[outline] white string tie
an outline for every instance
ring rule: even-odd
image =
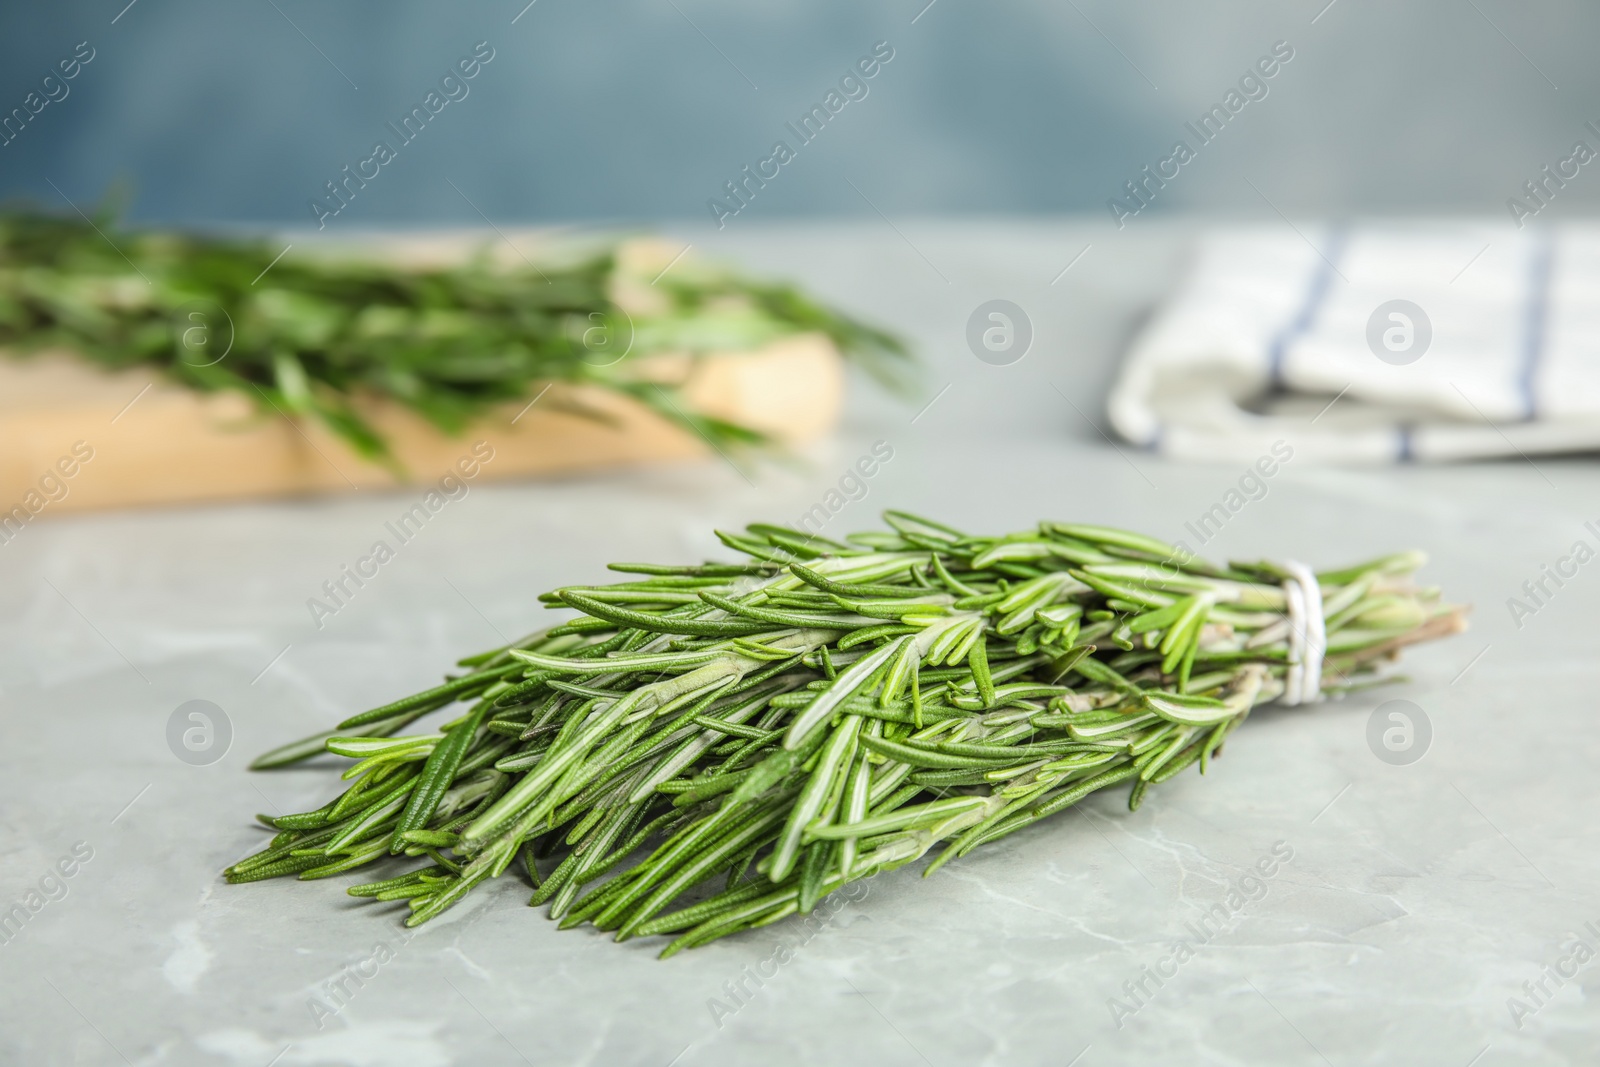
[[[1283,568],[1291,576],[1283,585],[1289,623],[1288,644],[1288,666],[1281,703],[1291,705],[1319,702],[1322,698],[1322,669],[1327,646],[1326,621],[1324,616],[1322,591],[1313,571],[1303,563],[1291,560],[1284,563]]]

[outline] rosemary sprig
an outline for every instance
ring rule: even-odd
[[[1270,564],[1214,566],[1127,531],[1056,523],[1001,537],[973,537],[929,520],[888,511],[890,531],[853,535],[844,543],[808,543],[774,526],[722,538],[752,556],[750,564],[689,567],[616,564],[632,581],[554,590],[547,604],[579,610],[576,619],[460,662],[467,672],[434,689],[345,720],[339,736],[320,735],[261,757],[255,767],[282,766],[322,749],[357,759],[342,797],[313,812],[261,820],[280,832],[266,849],[226,870],[230,882],[291,874],[314,879],[402,853],[425,860],[422,868],[350,888],[351,895],[408,902],[411,926],[430,920],[522,855],[539,903],[565,926],[588,922],[620,939],[674,933],[663,956],[810,909],[846,883],[906,865],[943,846],[924,873],[1113,786],[1130,782],[1129,808],[1137,808],[1149,790],[1197,764],[1202,774],[1255,706],[1283,695],[1295,643],[1281,572]],[[1409,553],[1318,575],[1327,635],[1323,688],[1335,692],[1370,684],[1403,646],[1462,630],[1466,611],[1411,583],[1422,554]],[[431,734],[389,737],[407,721],[459,699],[470,709]],[[725,888],[706,899],[693,891],[720,878]]]
[[[266,414],[274,409],[318,419],[365,457],[392,462],[385,442],[361,413],[358,398],[381,397],[403,404],[452,434],[494,405],[531,397],[542,382],[588,383],[627,394],[670,421],[702,434],[723,448],[760,444],[762,435],[696,410],[672,388],[636,376],[634,362],[650,354],[747,350],[794,333],[821,332],[877,379],[901,392],[909,386],[907,350],[897,338],[816,303],[791,286],[753,281],[688,260],[656,279],[639,277],[613,246],[575,263],[495,267],[486,253],[458,266],[406,269],[373,260],[293,255],[260,241],[119,228],[105,212],[96,222],[16,210],[0,215],[0,348],[14,355],[64,347],[109,370],[149,364],[195,390],[241,392]],[[643,295],[626,314],[617,299],[628,292]]]

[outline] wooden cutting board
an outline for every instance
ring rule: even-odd
[[[22,360],[0,355],[0,544],[34,518],[83,509],[321,493],[394,486],[402,481],[387,469],[359,457],[316,421],[260,412],[247,398],[233,394],[199,395],[146,369],[107,374],[65,353],[41,353]],[[707,442],[677,427],[630,399],[601,389],[555,383],[529,407],[525,402],[501,407],[457,437],[445,435],[405,408],[381,401],[367,405],[364,412],[391,443],[411,482],[428,483],[474,468],[474,479],[506,479],[711,455]],[[821,335],[795,335],[755,352],[641,359],[638,373],[682,385],[685,404],[795,444],[819,436],[835,424],[843,401],[843,363],[830,341]],[[606,422],[571,412],[574,406],[605,414]]]

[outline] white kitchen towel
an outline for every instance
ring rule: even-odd
[[[1195,460],[1254,460],[1281,439],[1292,445],[1297,462],[1370,463],[1455,460],[1600,449],[1600,226],[1518,229],[1509,225],[1422,223],[1405,225],[1236,228],[1203,238],[1185,283],[1134,342],[1108,402],[1110,422],[1125,439],[1164,454]]]

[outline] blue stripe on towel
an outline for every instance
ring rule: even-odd
[[[1524,309],[1521,360],[1517,382],[1522,401],[1525,421],[1532,421],[1538,416],[1537,375],[1546,344],[1550,282],[1554,251],[1553,236],[1547,231],[1536,234],[1529,259],[1527,299]]]
[[[1290,343],[1308,332],[1326,298],[1336,271],[1335,262],[1343,253],[1346,242],[1346,231],[1342,225],[1331,228],[1327,238],[1325,250],[1320,250],[1301,306],[1294,317],[1279,330],[1270,343],[1267,354],[1270,380],[1273,390],[1283,390],[1283,367]]]

